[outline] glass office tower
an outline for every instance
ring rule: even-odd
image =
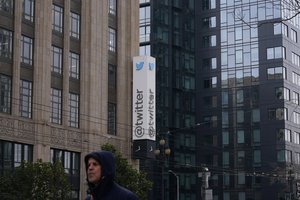
[[[179,176],[180,182],[180,199],[196,199],[197,191],[197,177],[195,169],[191,170],[186,166],[196,166],[195,143],[196,145],[195,118],[196,104],[195,81],[195,15],[194,0],[179,1],[157,0],[140,0],[140,55],[150,55],[156,58],[157,68],[156,80],[157,102],[157,136],[158,140],[165,139],[165,144],[160,146],[161,152],[154,161],[144,160],[140,164],[152,172],[148,173],[154,179],[154,188],[150,195],[150,199],[176,199],[176,178],[175,174]],[[171,154],[167,156],[164,152],[165,148],[171,148]]]
[[[212,151],[198,151],[199,165],[204,163],[212,170],[211,185],[214,199],[222,199],[226,200],[235,199],[288,199],[296,196],[299,162],[299,78],[299,45],[297,39],[299,28],[299,16],[294,17],[290,20],[282,20],[294,16],[298,12],[293,1],[265,0],[204,0],[196,6],[198,19],[197,26],[197,33],[200,37],[196,46],[201,48],[196,50],[198,71],[196,80],[201,80],[197,86],[197,115],[199,120],[211,122],[201,127],[198,133],[197,146],[210,146]]]

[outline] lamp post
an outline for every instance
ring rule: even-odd
[[[164,200],[165,196],[164,191],[164,172],[165,158],[170,155],[171,151],[170,148],[166,147],[166,142],[162,137],[159,142],[159,148],[154,151],[155,155],[159,158],[161,166],[161,196],[162,198],[160,199]]]
[[[179,197],[179,177],[176,173],[171,170],[168,171],[168,172],[173,174],[176,178],[176,182],[177,186],[176,188],[177,190],[176,189],[177,193],[177,200],[181,199]]]

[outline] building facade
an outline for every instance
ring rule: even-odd
[[[101,149],[101,145],[108,143],[113,144],[126,158],[131,159],[131,97],[132,57],[138,55],[138,1],[94,0],[85,1],[77,0],[55,0],[51,1],[33,0],[24,0],[20,1],[6,0],[0,2],[0,152],[0,174],[19,166],[22,160],[33,161],[40,159],[46,162],[61,161],[71,181],[73,199],[82,199],[85,195],[85,168],[83,161],[85,154],[91,151]],[[134,160],[130,160],[132,164],[137,165]]]
[[[157,58],[157,122],[158,138],[163,137],[171,151],[170,157],[163,157],[163,162],[159,162],[154,171],[156,191],[161,191],[152,199],[175,199],[176,186],[174,176],[168,170],[175,172],[179,177],[180,199],[201,199],[202,180],[199,176],[205,167],[211,172],[210,183],[214,200],[228,200],[233,199],[246,200],[299,198],[297,194],[299,188],[296,187],[299,177],[299,91],[299,43],[298,39],[299,27],[299,6],[296,1],[274,0],[230,0],[172,1],[140,0],[140,55],[147,54]],[[185,88],[189,82],[192,88]],[[189,103],[188,97],[195,103]]]
[[[151,172],[148,174],[154,182],[154,186],[149,199],[177,199],[177,186],[176,175],[178,175],[180,192],[180,199],[197,199],[200,193],[197,182],[201,180],[197,177],[196,160],[196,127],[196,107],[195,48],[195,42],[196,38],[195,29],[195,4],[194,0],[180,1],[158,0],[140,0],[140,55],[150,55],[156,58],[156,115],[157,149],[159,153],[155,160],[141,160],[141,168]]]

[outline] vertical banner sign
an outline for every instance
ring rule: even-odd
[[[133,140],[156,140],[156,112],[155,83],[156,79],[155,58],[148,56],[138,56],[133,58],[133,88],[132,109],[133,121],[132,125],[133,135]]]

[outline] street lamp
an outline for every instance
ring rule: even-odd
[[[171,170],[168,170],[168,172],[173,174],[176,178],[177,190],[177,200],[181,199],[179,197],[179,177],[176,173]]]
[[[160,199],[164,200],[164,172],[165,158],[171,154],[171,149],[165,146],[166,142],[162,137],[159,142],[159,149],[157,149],[154,151],[155,155],[159,158],[161,166],[161,192],[162,198]]]

